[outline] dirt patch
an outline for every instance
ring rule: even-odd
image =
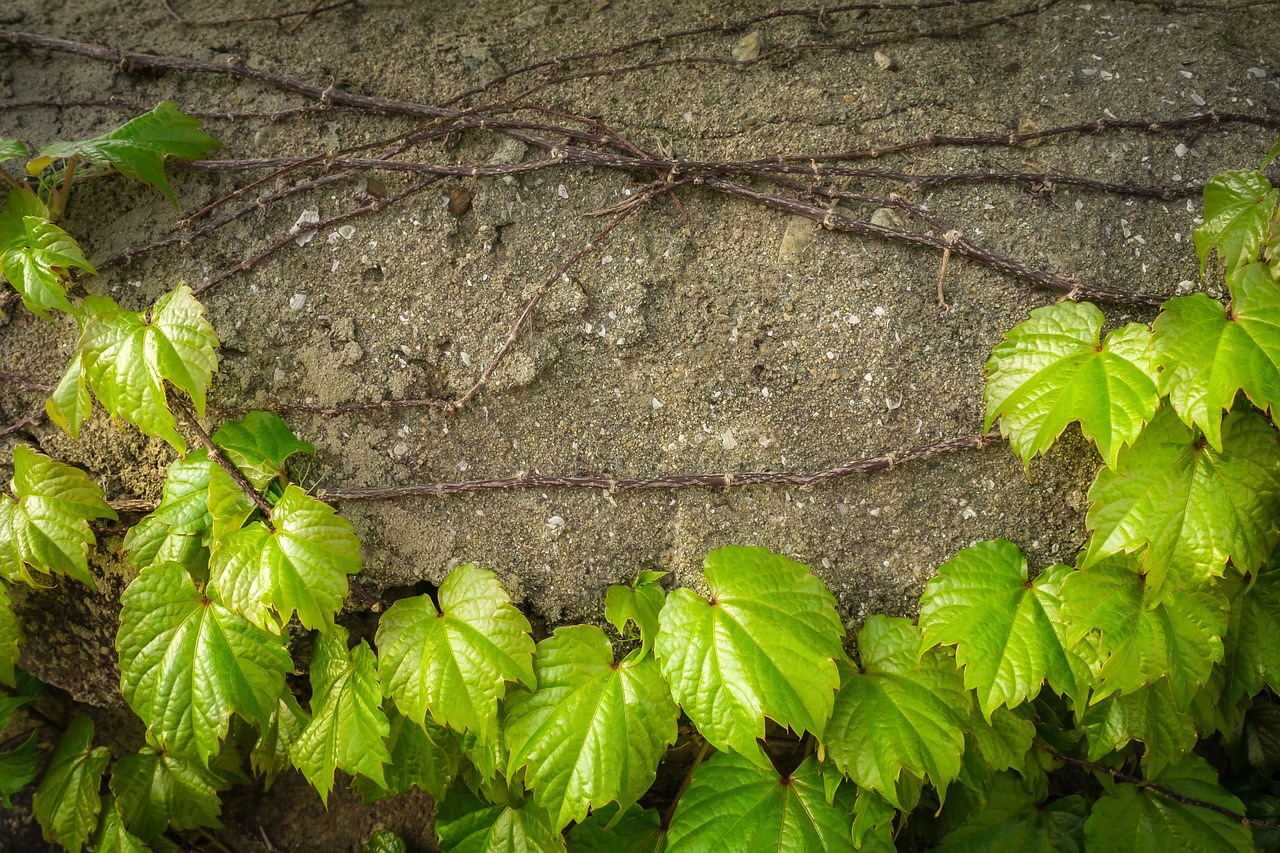
[[[982,365],[1003,332],[1057,295],[956,255],[948,259],[943,308],[936,301],[942,252],[814,228],[809,220],[695,185],[677,191],[688,220],[665,195],[627,221],[554,284],[490,385],[455,416],[426,408],[338,416],[289,415],[291,427],[318,448],[303,484],[326,490],[503,477],[518,472],[622,477],[809,470],[982,431]],[[595,116],[642,148],[687,161],[749,160],[885,146],[935,134],[999,134],[1117,118],[1148,122],[1216,112],[1275,117],[1280,102],[1270,9],[1167,14],[1141,3],[1060,3],[955,37],[919,37],[1034,8],[998,1],[929,12],[787,17],[526,73],[464,104],[530,102],[545,110],[502,114],[598,132],[563,115]],[[1017,542],[1039,566],[1072,559],[1084,538],[1085,495],[1098,459],[1076,435],[1026,472],[1001,444],[808,488],[770,486],[628,492],[545,488],[339,505],[361,533],[370,592],[440,581],[460,561],[492,568],[526,611],[545,624],[600,619],[605,588],[650,568],[692,585],[706,551],[726,544],[763,545],[810,565],[835,593],[850,633],[871,613],[913,614],[923,583],[960,547],[997,535]],[[444,180],[403,202],[325,229],[212,288],[204,297],[224,350],[210,401],[223,409],[285,403],[321,406],[461,395],[490,361],[539,283],[608,221],[597,214],[645,192],[654,174],[568,165],[505,178]],[[14,2],[0,16],[3,27],[172,56],[235,62],[346,91],[434,104],[533,62],[745,16],[741,3],[645,2],[441,4],[362,3],[324,12],[291,32],[292,22],[180,25],[158,4]],[[1202,289],[1190,237],[1200,204],[1194,194],[1166,200],[1057,182],[975,181],[921,188],[864,175],[834,178],[841,189],[907,198],[992,252],[1093,286],[1168,296]],[[844,166],[922,175],[986,172],[1048,173],[1178,190],[1262,158],[1276,130],[1224,122],[1165,132],[1117,131],[1051,137],[1031,146],[928,147]],[[370,172],[271,205],[204,238],[108,267],[87,285],[136,309],[183,280],[199,285],[284,236],[308,210],[322,219],[393,196],[415,178]],[[67,55],[5,48],[0,96],[9,100],[113,98],[150,105],[169,98],[194,111],[265,113],[314,103],[264,84],[207,74],[141,74]],[[130,570],[109,556],[97,563],[101,597],[70,590],[26,597],[28,667],[83,701],[115,706],[112,605]],[[341,797],[324,818],[317,798],[292,781],[228,801],[235,850],[263,849],[258,824],[278,849],[353,850],[378,820],[429,846],[426,799],[372,814]],[[327,110],[279,118],[209,119],[227,158],[322,155],[412,128],[410,120]],[[97,417],[77,444],[43,423],[3,441],[23,440],[87,469],[113,496],[156,498],[169,450]],[[158,193],[112,179],[78,188],[65,222],[95,262],[175,232],[175,213]],[[42,382],[56,381],[75,342],[74,325],[43,323],[17,309],[0,332],[0,368]],[[122,108],[34,106],[0,111],[0,132],[35,143],[102,132],[132,114]],[[521,165],[546,153],[488,128],[457,134],[415,150],[408,159],[445,164]],[[173,185],[188,214],[265,172],[181,172]],[[942,236],[901,212],[846,200],[832,210],[865,221]],[[190,20],[262,14],[263,3],[173,3]],[[39,396],[0,385],[0,416],[12,423],[40,403]],[[654,67],[604,76],[579,76],[521,93],[546,78],[638,64]],[[263,192],[280,192],[321,173],[316,168],[267,182]],[[1110,305],[1109,323],[1151,319],[1153,311]],[[765,60],[741,69],[729,61],[750,56],[754,31]],[[849,49],[890,33],[880,51]],[[306,818],[284,818],[300,802]]]

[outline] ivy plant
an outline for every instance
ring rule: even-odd
[[[111,417],[167,442],[175,451],[157,507],[131,527],[123,542],[136,574],[123,595],[117,644],[123,698],[144,722],[147,742],[135,753],[114,757],[85,715],[69,721],[53,740],[25,714],[41,690],[19,667],[21,638],[7,586],[0,586],[0,727],[26,725],[0,754],[0,794],[6,800],[36,780],[32,808],[48,839],[70,850],[169,850],[184,833],[221,825],[220,793],[252,773],[268,784],[297,769],[325,802],[339,784],[351,784],[367,802],[419,788],[438,800],[434,828],[442,851],[884,851],[899,849],[1068,851],[1277,849],[1280,702],[1280,446],[1272,411],[1280,386],[1280,208],[1262,170],[1229,172],[1210,183],[1196,246],[1204,265],[1217,255],[1231,299],[1225,307],[1202,295],[1171,299],[1151,325],[1131,324],[1102,335],[1105,317],[1095,306],[1066,302],[1038,309],[995,347],[987,366],[986,417],[1028,467],[1074,422],[1100,454],[1085,524],[1091,537],[1071,564],[1034,567],[1013,541],[975,542],[941,565],[920,596],[918,620],[873,614],[850,636],[830,590],[806,566],[763,548],[725,546],[706,555],[699,591],[665,587],[663,573],[647,569],[607,591],[599,624],[562,626],[539,639],[492,570],[462,563],[435,590],[394,600],[372,631],[355,632],[343,606],[362,559],[355,527],[291,477],[290,458],[315,451],[274,414],[257,411],[203,430],[219,342],[201,304],[180,284],[142,312],[72,292],[69,269],[93,269],[56,223],[76,168],[114,169],[172,193],[162,169],[165,156],[199,157],[214,144],[169,104],[93,141],[46,146],[28,165],[36,186],[16,180],[0,224],[6,276],[36,314],[60,309],[77,317],[80,345],[48,405],[51,418],[74,438],[98,401]],[[0,578],[32,587],[62,574],[90,584],[91,522],[116,516],[87,474],[19,445],[10,495],[0,496]],[[380,830],[363,849],[397,853],[405,842]],[[0,156],[28,156],[22,144],[0,139]],[[306,681],[289,678],[309,647]],[[681,768],[674,780],[655,785],[665,766]]]

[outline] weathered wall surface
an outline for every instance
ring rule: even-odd
[[[936,299],[942,252],[813,227],[811,221],[694,185],[678,190],[687,220],[665,195],[628,220],[554,284],[490,386],[457,415],[426,408],[287,418],[318,453],[298,470],[305,486],[326,489],[455,481],[526,473],[634,477],[702,472],[806,471],[982,431],[982,365],[1003,332],[1057,295],[955,255],[946,264],[944,309]],[[518,100],[560,113],[505,112],[520,120],[578,127],[562,114],[596,117],[646,151],[686,160],[723,161],[856,150],[940,134],[998,134],[1106,119],[1167,120],[1208,111],[1276,116],[1280,95],[1271,10],[1169,13],[1129,2],[1024,4],[997,2],[926,12],[787,17],[538,70],[462,102],[467,107]],[[1006,536],[1042,565],[1071,560],[1084,538],[1085,497],[1097,457],[1075,436],[1026,472],[1001,443],[812,487],[753,486],[625,492],[560,488],[339,504],[364,539],[365,587],[375,594],[442,578],[459,561],[493,568],[537,623],[599,619],[605,588],[643,569],[671,570],[676,583],[695,583],[703,554],[724,544],[760,544],[809,564],[834,592],[851,629],[872,612],[907,614],[935,567],[971,541]],[[504,179],[455,179],[287,248],[205,294],[224,360],[210,397],[219,410],[292,402],[319,406],[462,394],[488,363],[536,286],[609,220],[599,214],[644,191],[654,175],[568,165]],[[556,4],[361,3],[323,12],[305,23],[177,24],[160,3],[12,1],[0,15],[2,27],[161,54],[242,63],[323,86],[433,105],[526,64],[746,15],[738,3],[605,0]],[[897,191],[996,254],[1097,287],[1169,296],[1202,288],[1190,239],[1199,197],[1162,200],[1065,184],[959,183],[924,189],[867,177],[839,177],[837,187],[881,195]],[[1070,134],[1016,147],[931,147],[845,165],[921,175],[972,172],[1054,173],[1179,190],[1263,157],[1276,132],[1247,124],[1201,125],[1178,131]],[[136,309],[182,280],[199,285],[282,237],[306,210],[328,218],[408,187],[409,177],[382,171],[293,196],[193,242],[108,267],[87,285]],[[0,95],[5,101],[115,99],[149,105],[171,98],[188,110],[261,114],[313,103],[265,84],[204,74],[136,74],[88,59],[2,47]],[[33,624],[27,664],[83,702],[114,705],[113,603],[131,571],[110,554],[99,559],[104,595],[65,591],[26,596]],[[315,155],[374,141],[414,126],[408,119],[325,110],[301,115],[209,120],[227,158]],[[78,444],[42,423],[1,440],[4,459],[16,440],[87,468],[114,497],[155,498],[171,452],[97,417]],[[160,195],[113,178],[79,187],[64,223],[97,261],[173,233],[177,216]],[[76,340],[72,323],[46,324],[16,309],[0,330],[0,369],[42,382],[55,382]],[[132,114],[120,108],[42,105],[0,111],[0,133],[40,143],[102,132]],[[431,142],[401,158],[440,164],[518,164],[545,153],[486,129]],[[173,184],[187,214],[265,172],[182,172]],[[274,4],[173,2],[190,20],[278,12]],[[940,228],[848,200],[838,213],[938,236]],[[12,423],[40,403],[39,396],[0,384],[0,416]],[[640,64],[649,69],[545,84],[546,77]],[[920,36],[1024,11],[1030,12],[956,37]],[[1150,320],[1150,310],[1108,305],[1109,321]],[[281,191],[317,174],[313,168],[267,182],[264,192]],[[755,31],[766,59],[743,68],[729,61],[749,55]],[[880,56],[850,46],[889,35]]]

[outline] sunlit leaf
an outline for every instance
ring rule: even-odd
[[[1049,449],[1068,424],[1078,420],[1085,436],[1093,439],[1102,455],[1113,468],[1120,448],[1133,442],[1155,411],[1158,401],[1150,350],[1151,334],[1146,327],[1135,323],[1113,331],[1100,346],[1100,331],[1104,318],[1102,312],[1091,304],[1066,301],[1034,310],[1030,318],[1006,333],[1004,342],[996,346],[986,366],[986,430],[999,418],[1002,432],[1024,463]]]
[[[66,287],[70,269],[77,268],[92,273],[96,272],[86,259],[78,243],[65,231],[43,216],[23,216],[19,228],[11,228],[9,218],[0,218],[0,272],[23,298],[24,305],[32,312],[48,320],[51,308],[73,313],[76,309],[67,298]],[[11,190],[10,205],[16,204],[12,197],[21,191]]]
[[[539,805],[546,809],[556,830],[585,817],[589,809],[616,800],[624,809],[636,801],[654,782],[659,761],[676,738],[679,710],[671,699],[657,664],[651,656],[630,656],[615,664],[613,649],[603,631],[594,625],[559,627],[552,637],[539,642],[535,659],[536,692],[516,691],[505,704],[505,740],[511,756],[506,775],[510,779],[524,766],[526,783]]]
[[[13,611],[9,593],[4,584],[0,583],[0,683],[12,686],[16,685],[15,667],[20,658],[20,647],[24,637],[21,627]]]
[[[667,592],[657,583],[667,572],[641,571],[631,585],[611,585],[606,595],[605,612],[606,618],[624,638],[630,639],[634,636],[628,632],[627,623],[634,624],[645,653],[651,650],[659,627],[659,614],[665,602]]]
[[[151,853],[146,843],[128,830],[116,803],[110,795],[103,794],[101,798],[101,809],[102,815],[93,842],[95,853]]]
[[[202,543],[202,535],[212,521],[207,507],[210,463],[206,451],[199,449],[171,464],[166,477],[159,506],[126,533],[124,544],[134,565],[141,569],[157,561],[187,562],[182,557],[188,556],[193,545],[198,550]]]
[[[1259,170],[1226,170],[1209,181],[1205,188],[1204,222],[1194,230],[1194,241],[1203,271],[1211,250],[1216,249],[1230,271],[1257,258],[1261,240],[1280,194]]]
[[[684,588],[671,593],[661,613],[655,651],[673,696],[710,744],[746,755],[763,767],[768,764],[755,742],[764,736],[766,717],[800,734],[821,731],[831,713],[839,677],[835,661],[844,657],[841,640],[844,630],[831,593],[804,566],[760,548],[727,547],[709,553],[704,564],[710,601]]]
[[[26,147],[20,140],[12,138],[0,136],[0,163],[13,159],[24,159],[28,157],[29,153]]]
[[[73,439],[78,439],[81,426],[92,414],[92,400],[83,373],[83,364],[81,355],[77,351],[51,395],[46,401],[45,408],[50,419]]]
[[[144,570],[122,595],[121,625],[116,644],[120,660],[122,693],[146,724],[152,742],[178,755],[191,756],[206,766],[210,755],[217,752],[233,712],[250,721],[266,722],[281,692],[285,673],[292,669],[292,662],[281,638],[256,627],[241,616],[225,608],[214,592],[197,590],[185,569],[176,563],[156,563]]]
[[[78,853],[95,831],[101,806],[99,791],[102,776],[110,759],[110,753],[106,747],[92,747],[94,727],[90,717],[82,715],[76,718],[61,736],[51,756],[33,798],[32,810],[43,831],[45,840],[60,844],[72,853]]]
[[[534,648],[528,621],[512,604],[493,573],[466,563],[454,569],[439,589],[440,611],[427,595],[396,601],[382,616],[376,640],[381,653],[379,664],[385,689],[406,716],[421,723],[428,712],[437,722],[460,732],[474,731],[489,737],[497,716],[497,702],[505,695],[509,681],[536,686],[532,663]]]
[[[314,446],[298,439],[278,415],[261,411],[251,411],[238,420],[225,423],[214,433],[212,440],[224,452],[228,459],[255,488],[263,491],[271,481],[283,475],[286,459],[297,453],[315,453]]]

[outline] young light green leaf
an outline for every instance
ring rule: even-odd
[[[1168,395],[1170,403],[1187,425],[1200,427],[1209,443],[1220,452],[1223,447],[1221,424],[1224,411],[1230,411],[1238,391],[1243,390],[1254,405],[1268,411],[1280,400],[1280,287],[1263,264],[1249,264],[1236,270],[1228,279],[1233,296],[1229,314],[1218,302],[1201,293],[1167,301],[1153,325],[1155,358],[1162,368],[1159,380],[1160,392]]]
[[[398,835],[388,830],[382,829],[374,832],[362,848],[360,853],[406,853],[407,849],[405,842]]]
[[[444,798],[449,787],[459,770],[461,755],[456,743],[449,733],[428,717],[425,727],[400,714],[392,699],[384,699],[384,708],[390,727],[387,742],[390,759],[384,769],[386,783],[384,787],[363,776],[355,778],[355,787],[360,790],[366,805],[387,796],[403,794],[415,787],[428,793],[438,801]]]
[[[427,595],[397,601],[383,614],[376,638],[381,654],[379,665],[386,691],[405,715],[421,724],[429,711],[436,721],[461,733],[475,731],[488,738],[497,717],[497,702],[505,695],[508,681],[536,686],[532,663],[534,648],[528,621],[512,604],[493,573],[466,563],[454,569],[439,589],[440,612]]]
[[[930,581],[921,600],[919,623],[925,649],[940,644],[956,645],[956,661],[964,670],[965,687],[976,691],[983,714],[989,718],[994,709],[1004,704],[1011,708],[1037,696],[1046,678],[1054,689],[1079,701],[1084,687],[1076,678],[1059,613],[1059,587],[1070,569],[1064,566],[1051,567],[1029,582],[1027,562],[1015,544],[1004,540],[986,541],[959,552],[953,559],[939,568],[939,575]]]
[[[1085,522],[1094,533],[1083,562],[1086,566],[1106,556],[1147,547],[1142,569],[1153,592],[1159,593],[1169,571],[1174,571],[1178,586],[1187,586],[1221,574],[1228,558],[1242,571],[1253,571],[1264,562],[1276,542],[1277,528],[1270,520],[1280,515],[1280,447],[1273,426],[1252,412],[1233,412],[1223,423],[1223,451],[1208,447],[1168,409],[1160,412],[1133,446],[1122,453],[1116,468],[1101,471],[1089,492],[1090,508]]]
[[[88,523],[91,519],[116,519],[116,514],[105,501],[101,488],[79,469],[55,461],[22,444],[13,449],[14,474],[10,486],[15,499],[0,493],[0,578],[31,582],[28,568],[47,573],[64,573],[94,588],[94,581],[88,570],[87,553],[95,539]]]
[[[655,809],[645,809],[633,803],[617,820],[618,806],[615,802],[610,804],[594,810],[588,818],[578,823],[568,832],[567,841],[568,853],[664,853],[666,846],[666,833],[661,824],[661,816]]]
[[[788,777],[781,777],[774,768],[763,769],[744,756],[719,753],[695,769],[691,784],[680,799],[670,827],[668,842],[671,849],[687,853],[764,853],[768,851],[852,851],[852,803],[827,804],[814,756],[809,757]]]
[[[1226,264],[1229,273],[1239,266],[1257,259],[1261,239],[1280,194],[1259,170],[1224,170],[1205,186],[1204,223],[1194,230],[1194,241],[1203,272],[1211,250],[1215,249]]]
[[[1153,788],[1123,783],[1115,785],[1095,803],[1085,826],[1085,844],[1090,853],[1132,853],[1136,851],[1238,851],[1255,849],[1249,829],[1239,821],[1200,805],[1179,801]],[[1199,755],[1190,755],[1152,779],[1153,783],[1184,798],[1207,803],[1243,815],[1244,805],[1220,785],[1215,770]]]
[[[437,810],[435,828],[442,853],[565,853],[565,844],[561,835],[551,828],[546,816],[531,800],[519,806],[485,804],[464,786],[455,786]]]
[[[101,798],[101,810],[102,814],[93,843],[95,853],[151,853],[146,843],[128,830],[115,802],[111,796],[104,794]]]
[[[867,620],[857,637],[862,671],[847,670],[830,719],[821,738],[836,765],[858,785],[877,792],[896,808],[902,808],[895,785],[904,770],[917,778],[927,778],[941,794],[959,774],[965,745],[964,731],[973,705],[952,656],[936,648],[921,653],[921,635],[909,620],[878,615]]]
[[[197,590],[184,567],[175,563],[157,563],[143,570],[122,596],[121,626],[116,642],[120,662],[122,691],[126,700],[145,722],[152,742],[176,755],[189,756],[207,767],[209,756],[218,751],[220,739],[225,735],[232,712],[250,721],[265,722],[283,688],[284,674],[292,669],[292,662],[281,638],[258,628],[225,607],[215,592]]]
[[[632,637],[627,632],[627,623],[634,623],[645,654],[651,649],[659,627],[659,614],[665,602],[666,592],[657,582],[667,572],[641,571],[631,585],[611,585],[606,595],[605,612],[606,618],[624,638]]]
[[[1161,679],[1153,684],[1123,695],[1113,695],[1087,708],[1079,726],[1088,738],[1090,759],[1095,761],[1135,740],[1144,743],[1143,766],[1149,776],[1155,775],[1190,751],[1197,741],[1197,727],[1190,713],[1179,709],[1168,679]]]
[[[0,583],[0,683],[13,687],[16,683],[15,667],[20,659],[20,647],[24,637],[21,627],[12,608],[12,604],[8,590],[3,583]],[[0,731],[4,726],[0,725]]]
[[[685,588],[673,591],[661,612],[655,651],[673,696],[710,744],[748,756],[762,766],[769,766],[755,741],[764,736],[766,717],[800,734],[821,731],[831,713],[839,677],[835,663],[845,655],[840,641],[844,631],[830,592],[805,566],[761,548],[726,547],[709,553],[703,566],[712,597],[709,602]]]
[[[1167,676],[1178,706],[1185,710],[1197,688],[1208,680],[1212,666],[1224,656],[1221,638],[1227,627],[1227,602],[1214,585],[1205,584],[1161,597],[1153,593],[1134,556],[1122,555],[1103,560],[1068,575],[1061,589],[1062,617],[1068,627],[1067,643],[1074,645],[1096,631],[1094,642],[1105,657],[1097,676],[1092,702],[1116,693],[1129,693]]]
[[[40,755],[37,745],[37,735],[33,732],[23,743],[6,752],[0,753],[0,801],[6,809],[12,808],[11,797],[27,787],[37,776],[40,760]]]
[[[263,789],[268,791],[281,771],[293,766],[290,756],[290,748],[310,721],[310,717],[302,710],[291,691],[283,690],[250,753],[250,761],[254,773],[263,777]]]
[[[1223,636],[1224,654],[1221,667],[1225,676],[1223,694],[1226,701],[1233,705],[1248,696],[1257,695],[1266,685],[1274,692],[1280,692],[1280,568],[1269,565],[1261,569],[1250,585],[1232,573],[1228,575],[1227,591],[1230,601],[1228,628]]]
[[[513,778],[525,767],[525,782],[557,830],[586,816],[589,809],[616,800],[624,809],[635,803],[654,781],[659,761],[676,738],[679,710],[671,699],[660,670],[651,656],[632,655],[615,664],[612,646],[602,630],[594,625],[559,627],[552,637],[539,642],[535,659],[536,692],[516,691],[505,704],[505,742],[511,753],[506,778]]]
[[[338,625],[329,633],[317,634],[312,662],[312,719],[291,747],[292,761],[320,794],[325,803],[334,783],[334,771],[339,768],[353,775],[362,774],[383,788],[388,787],[383,767],[391,758],[384,741],[390,733],[388,720],[381,708],[381,695],[374,654],[363,640],[353,649],[347,650],[347,632]]]
[[[191,554],[193,544],[199,548],[204,533],[212,522],[208,509],[208,497],[210,462],[204,449],[198,449],[171,464],[163,488],[160,504],[127,533],[124,542],[132,563],[140,569],[159,561],[186,562],[178,558]]]
[[[216,544],[211,554],[210,587],[227,597],[228,603],[260,627],[271,629],[271,620],[264,607],[270,604],[280,625],[286,622],[296,609],[300,622],[308,629],[328,630],[347,595],[347,576],[361,571],[360,543],[351,524],[328,505],[310,496],[296,485],[289,485],[272,510],[273,532],[260,522],[252,522]]]
[[[81,426],[92,414],[92,400],[84,377],[82,357],[78,351],[73,357],[50,397],[46,400],[45,409],[51,420],[73,439],[78,439]]]
[[[212,441],[222,449],[229,460],[256,489],[263,490],[273,480],[283,476],[286,459],[297,453],[314,454],[315,448],[309,443],[300,441],[278,415],[261,411],[251,411],[239,420],[225,423],[213,434]]]
[[[67,298],[65,283],[72,267],[92,273],[96,272],[85,258],[77,242],[65,231],[45,218],[38,216],[23,216],[20,231],[0,230],[0,271],[21,296],[27,309],[48,320],[51,308],[73,313],[77,310]]]
[[[76,718],[63,734],[55,747],[33,799],[32,809],[43,830],[45,840],[58,843],[73,853],[78,853],[96,830],[101,802],[99,796],[102,775],[110,759],[110,751],[105,747],[92,747],[94,728],[91,718],[82,715]]]
[[[1032,311],[1030,318],[1012,329],[994,350],[986,366],[986,430],[999,418],[1002,432],[1025,463],[1049,449],[1068,424],[1078,420],[1085,436],[1093,439],[1102,455],[1113,468],[1120,448],[1133,442],[1154,413],[1158,402],[1150,349],[1151,335],[1146,327],[1133,323],[1109,334],[1104,344],[1099,345],[1103,313],[1091,304],[1066,301]]]
[[[198,414],[203,415],[206,391],[213,373],[217,370],[217,339],[202,307],[185,284],[176,289],[158,299],[148,315],[121,309],[103,298],[86,322],[79,345],[87,383],[111,416],[132,423],[145,433],[166,440],[182,454],[187,450],[166,400],[166,381],[190,395]]]
[[[6,137],[0,137],[0,163],[13,159],[25,159],[30,155],[24,143],[17,139]]]
[[[1084,849],[1084,824],[1090,809],[1089,803],[1079,795],[1067,796],[1043,805],[1020,798],[1020,782],[1003,774],[996,777],[993,789],[988,796],[987,807],[974,814],[968,823],[950,832],[936,849],[938,853],[1004,853],[1009,850],[1024,853],[1081,853]]]
[[[231,477],[221,466],[215,465],[210,468],[208,495],[208,508],[212,519],[211,528],[212,539],[216,543],[227,541],[249,521],[258,510],[257,504]]]
[[[193,160],[217,149],[222,144],[200,131],[201,122],[180,112],[173,102],[162,102],[152,110],[103,135],[84,141],[51,143],[40,150],[40,157],[67,158],[78,156],[95,164],[111,167],[125,175],[158,188],[176,205],[176,200],[164,173],[164,161],[167,156],[182,160]]]
[[[110,786],[115,798],[115,804],[129,831],[147,842],[164,833],[169,828],[182,831],[205,827],[222,828],[218,818],[222,809],[218,793],[221,786],[217,777],[197,762],[144,746],[138,752],[118,760],[112,772]]]

